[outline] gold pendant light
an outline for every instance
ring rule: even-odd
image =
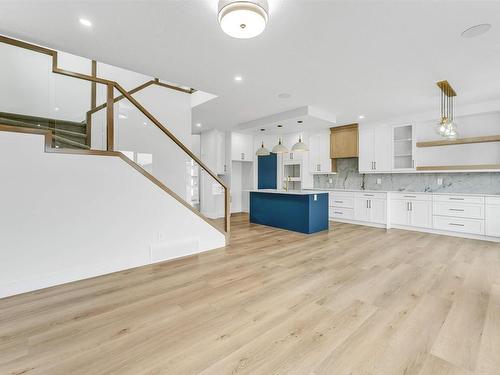
[[[453,139],[458,137],[457,126],[454,117],[454,97],[458,95],[456,93],[447,80],[437,82],[437,86],[441,89],[441,117],[439,122],[436,127],[436,132],[440,135],[447,138]]]

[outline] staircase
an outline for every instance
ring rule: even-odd
[[[59,148],[87,150],[91,148],[86,144],[87,140],[87,124],[84,122],[76,122],[39,117],[20,114],[0,112],[0,124],[24,128],[51,130],[53,134],[53,147]]]

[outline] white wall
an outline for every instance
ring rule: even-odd
[[[59,284],[195,253],[223,246],[225,242],[224,236],[124,162],[116,157],[69,155],[43,153],[43,136],[16,133],[0,132],[0,208],[0,297],[11,295]]]

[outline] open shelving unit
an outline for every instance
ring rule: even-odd
[[[435,147],[446,146],[467,144],[482,143],[496,142],[500,142],[500,135],[492,135],[490,136],[484,136],[463,138],[432,141],[417,142],[416,146],[420,148],[423,147]]]
[[[496,142],[500,142],[500,135],[491,135],[487,136],[482,136],[451,139],[446,139],[431,141],[417,142],[416,145],[419,148],[438,147],[458,145],[475,144]],[[474,172],[489,171],[496,171],[500,170],[500,164],[496,163],[489,163],[485,164],[472,164],[450,165],[437,165],[419,166],[415,169],[418,171],[426,171],[430,172],[433,171],[440,172],[447,171],[445,172],[460,171]]]

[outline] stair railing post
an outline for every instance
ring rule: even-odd
[[[107,98],[106,109],[107,115],[106,119],[107,135],[107,151],[114,151],[114,86],[110,82],[107,86]]]
[[[226,234],[229,234],[230,230],[230,197],[229,188],[226,187],[225,190],[225,230]]]

